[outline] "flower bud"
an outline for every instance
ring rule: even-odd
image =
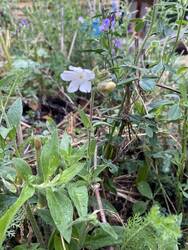
[[[39,137],[35,137],[34,140],[34,146],[37,152],[38,151],[40,150],[42,146],[41,139]]]
[[[100,82],[97,86],[97,90],[103,94],[107,94],[112,92],[116,87],[116,84],[112,81],[102,81],[104,82]]]

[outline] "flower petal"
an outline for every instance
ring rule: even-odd
[[[93,71],[86,69],[84,69],[84,72],[87,78],[87,80],[93,80],[95,77],[95,73]]]
[[[68,88],[67,89],[68,92],[71,93],[76,92],[79,88],[80,85],[79,82],[75,81],[71,81],[71,82]]]
[[[82,72],[84,70],[80,67],[69,66],[69,70],[77,72]]]
[[[79,90],[82,92],[87,93],[91,92],[91,82],[90,81],[86,81],[84,82],[80,85]]]
[[[71,81],[76,79],[76,75],[77,75],[75,72],[71,71],[64,71],[60,76],[62,80],[67,81]]]

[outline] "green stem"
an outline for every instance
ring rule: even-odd
[[[153,11],[152,15],[151,24],[147,33],[139,50],[135,59],[135,65],[137,65],[139,60],[140,55],[141,55],[147,41],[152,31],[153,26],[155,22],[157,10],[156,12],[157,8],[155,7],[157,6],[156,1],[154,4]]]
[[[8,103],[9,99],[12,94],[12,93],[14,90],[17,84],[17,78],[16,78],[13,84],[12,85],[12,86],[7,97],[4,105],[2,114],[0,118],[0,124],[1,124],[3,117],[4,112],[5,114],[6,107]]]
[[[44,242],[43,237],[37,223],[35,218],[33,214],[29,204],[26,204],[26,210],[28,218],[31,224],[33,230],[38,242],[40,243],[41,247],[45,247],[45,243]]]
[[[168,65],[170,61],[171,57],[175,51],[179,40],[181,30],[183,22],[182,21],[183,17],[184,19],[186,8],[183,7],[183,3],[181,1],[182,5],[183,11],[181,18],[180,24],[179,24],[177,33],[175,43],[172,49],[172,50],[168,56],[166,64]],[[165,71],[165,69],[164,67],[158,79],[157,84],[159,83]]]
[[[12,66],[11,65],[11,57],[9,53],[8,49],[6,45],[5,40],[3,37],[3,35],[0,35],[0,43],[2,47],[4,53],[8,62],[8,67]]]

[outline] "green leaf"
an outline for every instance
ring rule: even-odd
[[[13,62],[12,66],[16,69],[33,69],[31,70],[37,69],[40,65],[40,64],[36,62],[29,59],[17,59]]]
[[[40,165],[42,169],[43,176],[45,181],[49,179],[53,175],[60,163],[59,144],[57,131],[55,130],[51,136],[51,137],[46,143],[43,147],[42,150],[40,160]]]
[[[44,248],[41,248],[39,243],[35,243],[31,244],[25,244],[17,246],[14,248],[12,249],[15,250],[44,250]]]
[[[29,176],[33,175],[32,174],[31,168],[30,167],[27,163],[27,162],[20,158],[14,158],[13,160],[13,164],[15,165],[18,176],[25,180],[26,181],[28,181]]]
[[[7,113],[8,120],[11,126],[16,127],[20,124],[22,116],[23,110],[22,102],[21,98],[18,98],[10,107]]]
[[[96,144],[96,140],[94,139],[92,140],[91,140],[89,144],[88,151],[89,158],[92,158],[95,152]]]
[[[79,112],[81,120],[84,126],[84,127],[88,129],[92,127],[92,126],[91,122],[89,118],[83,110],[79,109]]]
[[[112,226],[108,223],[99,223],[99,226],[108,234],[113,238],[116,240],[118,239],[118,236]]]
[[[11,206],[0,219],[0,247],[1,247],[5,238],[6,232],[8,228],[14,217],[18,211],[22,206],[29,198],[33,196],[34,192],[34,188],[27,186],[25,186],[22,191],[19,197],[16,202],[12,205]]]
[[[174,121],[180,119],[182,115],[181,112],[179,105],[180,104],[175,104],[173,105],[172,105],[168,111],[167,116],[168,121]]]
[[[151,91],[154,90],[156,84],[154,79],[153,78],[149,78],[143,77],[140,82],[140,86],[143,90],[147,91]]]
[[[77,181],[77,183],[73,183],[68,185],[68,191],[69,195],[75,206],[80,217],[83,217],[87,215],[88,209],[88,194],[87,187],[82,184],[81,186]]]
[[[144,162],[142,166],[139,167],[136,181],[138,183],[144,181],[146,181],[148,176],[149,168],[147,162]]]
[[[60,176],[56,184],[59,185],[66,184],[72,180],[83,168],[85,164],[83,163],[78,163],[76,164],[75,164],[72,166],[64,170],[62,174]]]
[[[135,214],[139,214],[137,213],[142,214],[146,211],[148,203],[149,202],[139,201],[133,204],[133,213]]]
[[[55,233],[54,240],[54,246],[55,250],[64,250],[64,247],[63,249],[61,238],[56,234]]]
[[[137,32],[141,31],[144,27],[145,23],[143,19],[139,18],[140,19],[136,20],[135,31]]]
[[[40,208],[42,209],[37,209],[37,215],[40,216],[43,221],[47,224],[54,227],[55,225],[50,213],[49,209],[45,208]]]
[[[3,193],[1,194],[0,195],[0,216],[16,201],[17,197],[14,195],[6,195]]]
[[[92,174],[92,179],[93,179],[97,178],[100,174],[102,172],[108,167],[107,163],[106,165],[98,165],[95,170],[94,168]]]
[[[139,182],[137,186],[139,192],[144,196],[150,199],[153,199],[153,194],[149,184],[147,182],[141,181],[143,182]]]
[[[2,126],[0,128],[0,134],[4,140],[5,138],[6,140],[6,138],[11,130],[11,128],[6,128]]]
[[[71,136],[66,133],[68,132],[64,132],[63,136],[60,143],[60,148],[64,151],[68,153],[71,146],[72,141],[72,137]]]
[[[73,221],[73,208],[70,199],[64,194],[62,190],[54,191],[50,188],[48,190],[47,188],[46,194],[48,205],[50,212],[56,226],[60,233],[65,239],[68,242],[70,242],[71,238],[72,231],[72,227],[71,225]]]
[[[113,226],[113,230],[115,231],[118,236],[118,238],[117,240],[112,237],[105,231],[101,228],[96,229],[92,234],[93,235],[87,235],[85,245],[86,248],[89,249],[95,250],[102,249],[103,247],[119,245],[122,244],[123,239],[122,239],[124,232],[124,228],[119,226]]]

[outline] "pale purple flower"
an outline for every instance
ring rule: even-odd
[[[29,21],[26,19],[24,18],[20,20],[19,25],[20,27],[27,26],[25,27],[29,26]]]
[[[87,93],[91,92],[91,81],[95,78],[95,74],[91,70],[85,69],[80,68],[82,67],[77,67],[69,66],[69,71],[64,71],[61,75],[61,79],[65,81],[70,81],[70,84],[67,90],[70,93],[76,92],[78,89],[82,92]]]
[[[101,32],[109,31],[110,29],[113,30],[115,25],[115,15],[113,15],[107,18],[103,19],[102,23],[99,28]]]
[[[102,23],[99,28],[101,32],[108,31],[110,27],[110,25],[111,23],[109,18],[107,18],[103,20]]]
[[[82,25],[84,23],[84,19],[83,16],[79,16],[78,20]]]
[[[122,46],[122,40],[118,38],[115,38],[113,41],[114,47],[118,49],[120,49]]]

